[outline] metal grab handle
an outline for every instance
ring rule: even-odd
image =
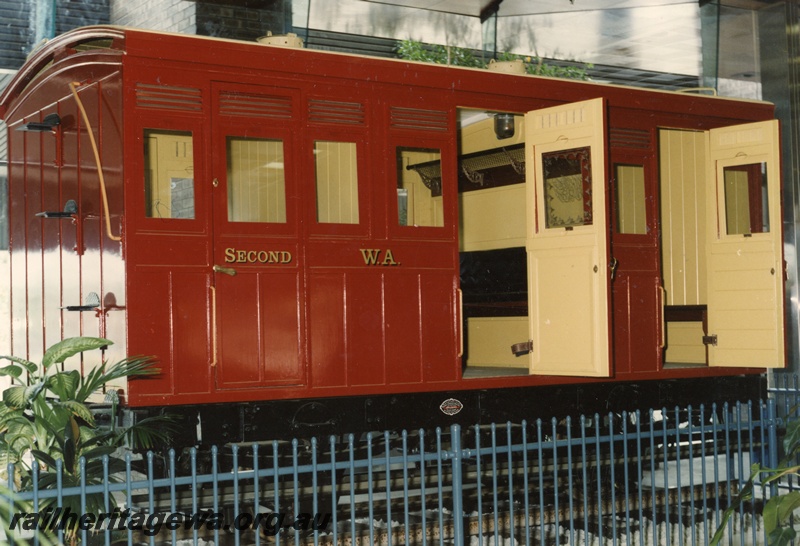
[[[232,276],[236,276],[237,272],[234,268],[225,267],[217,265],[213,265],[213,270],[214,272],[223,273]]]
[[[665,315],[666,293],[665,288],[661,285],[658,286],[660,296],[661,324],[661,338],[659,348],[664,349],[666,345],[666,324]]]
[[[459,342],[457,358],[463,357],[464,353],[464,330],[463,303],[463,292],[459,287],[457,290],[458,318]]]
[[[211,351],[212,351],[210,367],[213,368],[217,366],[217,351],[218,347],[217,334],[217,310],[216,289],[214,286],[210,286],[211,298],[211,326],[212,344]]]

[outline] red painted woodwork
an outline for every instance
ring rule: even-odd
[[[135,30],[99,27],[79,30],[52,40],[33,56],[0,98],[0,114],[10,127],[11,304],[12,354],[32,357],[61,336],[104,335],[117,342],[105,356],[157,355],[162,373],[156,378],[132,381],[126,396],[131,406],[220,402],[524,386],[590,381],[582,378],[521,376],[463,379],[460,346],[456,108],[519,112],[602,96],[608,99],[610,126],[649,131],[651,147],[633,153],[611,148],[610,162],[642,162],[646,168],[649,234],[642,236],[612,234],[611,253],[620,262],[612,288],[614,366],[611,381],[740,374],[742,369],[661,369],[657,178],[655,135],[657,126],[699,129],[773,118],[771,105],[449,68]],[[226,137],[276,139],[284,142],[286,222],[267,224],[228,221]],[[193,137],[194,219],[149,218],[145,209],[144,130],[188,131]],[[400,227],[397,209],[395,151],[399,146],[441,149],[444,227]],[[316,217],[314,141],[353,142],[357,144],[359,223],[323,224]],[[78,81],[100,149],[108,193],[113,240],[105,233],[99,183],[87,133],[66,83]],[[56,111],[63,123],[52,132],[23,132],[20,126]],[[44,220],[35,215],[44,210],[62,210],[67,199],[75,199],[80,210],[74,219]],[[99,294],[103,303],[99,312],[68,312],[61,308],[82,303],[90,291]],[[259,263],[258,252],[290,253],[291,259]],[[78,52],[74,46],[101,38],[111,47]],[[268,104],[266,111],[237,107],[236,97]],[[229,249],[244,253],[245,260],[231,262]],[[214,267],[235,268],[235,277]]]

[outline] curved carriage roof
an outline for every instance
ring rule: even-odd
[[[110,49],[123,51],[126,32],[122,27],[106,26],[92,26],[77,29],[63,34],[48,41],[30,54],[27,60],[4,90],[0,94],[0,119],[4,118],[12,102],[35,80],[38,75],[59,58],[76,51],[94,49]]]

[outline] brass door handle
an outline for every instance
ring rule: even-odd
[[[232,276],[236,276],[237,272],[234,268],[225,267],[217,265],[213,265],[213,270],[214,272],[223,273]]]

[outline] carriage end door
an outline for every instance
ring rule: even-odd
[[[599,98],[530,112],[525,116],[526,136],[526,164],[532,166],[526,173],[528,283],[531,350],[530,373],[537,374],[605,377],[610,375],[609,308],[610,283],[606,185],[606,121],[604,100]]]
[[[782,249],[781,179],[779,155],[779,129],[777,120],[714,129],[709,132],[709,148],[708,221],[708,334],[705,338],[710,366],[763,367],[783,367],[785,363],[784,332],[784,267]]]

